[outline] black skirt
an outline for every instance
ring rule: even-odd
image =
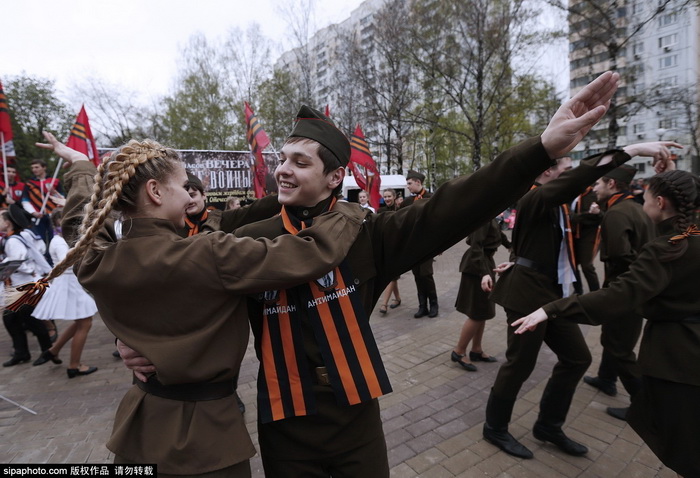
[[[643,387],[632,402],[627,418],[628,422],[660,460],[669,468],[684,477],[700,477],[700,386],[678,383],[643,375]]]
[[[477,321],[483,321],[491,319],[495,316],[495,303],[489,299],[489,293],[483,291],[481,287],[481,276],[466,273],[462,273],[461,278],[460,285],[455,305],[456,310],[466,315],[470,318]]]

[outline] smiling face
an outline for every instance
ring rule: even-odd
[[[286,143],[280,152],[280,162],[275,171],[275,177],[278,187],[278,200],[282,205],[289,206],[312,207],[329,197],[335,188],[341,183],[344,176],[344,168],[338,168],[328,173],[324,173],[324,164],[318,154],[319,143],[311,140],[304,140],[292,143]]]
[[[395,201],[395,193],[391,190],[387,190],[383,192],[383,198],[385,203],[387,207],[392,207]]]
[[[187,216],[194,216],[198,214],[203,211],[205,206],[206,200],[206,196],[197,189],[192,187],[188,187],[187,191],[191,199],[191,203],[187,209]]]

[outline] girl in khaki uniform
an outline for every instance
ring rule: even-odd
[[[157,464],[159,475],[251,476],[248,460],[255,452],[233,394],[233,379],[238,373],[248,342],[249,331],[245,295],[274,288],[286,288],[322,275],[342,261],[359,233],[362,213],[344,204],[314,221],[314,226],[295,236],[284,236],[274,240],[238,238],[222,233],[202,234],[187,238],[179,237],[190,198],[185,187],[187,177],[179,154],[152,141],[132,141],[120,148],[97,169],[85,157],[45,134],[50,144],[43,145],[65,158],[72,167],[65,177],[70,187],[64,221],[68,230],[82,214],[84,200],[91,190],[93,195],[85,209],[78,242],[42,283],[47,283],[76,261],[79,281],[94,297],[103,320],[114,335],[149,358],[159,371],[145,383],[138,382],[127,393],[118,408],[108,448],[116,455],[115,463]],[[123,214],[123,239],[118,240],[107,219],[113,209]]]
[[[632,399],[627,421],[665,465],[685,477],[700,477],[700,433],[700,346],[700,297],[697,286],[697,274],[700,261],[700,232],[695,224],[689,224],[694,211],[700,204],[700,179],[691,173],[675,170],[662,173],[652,178],[644,195],[644,210],[656,225],[659,236],[644,246],[628,271],[610,283],[609,287],[584,295],[557,300],[514,322],[518,334],[535,329],[537,324],[548,319],[557,320],[567,319],[580,323],[597,324],[612,320],[634,309],[640,309],[647,320],[639,352],[639,363],[642,373],[642,388]]]

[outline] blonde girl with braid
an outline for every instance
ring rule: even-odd
[[[698,273],[700,269],[700,232],[693,222],[693,215],[700,205],[700,178],[686,171],[668,170],[651,178],[644,196],[644,210],[656,225],[659,236],[643,247],[629,271],[621,275],[606,288],[587,294],[554,301],[512,324],[518,334],[535,329],[538,323],[548,320],[569,320],[596,325],[622,315],[633,309],[640,309],[647,320],[641,342],[638,361],[642,372],[642,389],[632,397],[627,421],[665,465],[685,477],[700,477],[700,406],[700,295],[698,291]]]
[[[63,231],[67,241],[79,240],[45,280],[51,280],[74,264],[78,280],[94,297],[102,320],[116,337],[148,358],[158,369],[145,383],[139,381],[128,391],[118,408],[108,449],[115,454],[115,463],[157,463],[159,476],[250,477],[249,459],[255,452],[234,397],[233,380],[237,375],[249,341],[246,295],[272,289],[283,289],[319,277],[339,264],[360,232],[363,213],[345,204],[317,218],[311,227],[296,236],[286,235],[274,240],[239,238],[220,232],[181,238],[178,234],[190,204],[185,169],[177,152],[150,140],[128,142],[96,168],[86,157],[58,142],[51,134],[44,133],[48,142],[40,146],[56,151],[72,167],[64,177],[69,191],[64,212]],[[114,232],[112,212],[121,213],[122,238]],[[75,228],[81,222],[78,234]]]

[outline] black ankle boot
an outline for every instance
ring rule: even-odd
[[[31,356],[28,356],[30,355],[20,357],[20,356],[13,355],[11,359],[3,363],[3,367],[8,367],[23,363],[29,362],[31,360]]]
[[[489,427],[488,423],[485,423],[483,429],[483,435],[486,441],[491,443],[510,455],[526,459],[532,459],[534,455],[531,451],[514,438],[507,430],[497,430]]]
[[[533,435],[535,438],[544,442],[550,442],[566,453],[573,456],[584,456],[588,451],[587,447],[574,441],[567,437],[561,429],[550,429],[536,423],[533,429]]]

